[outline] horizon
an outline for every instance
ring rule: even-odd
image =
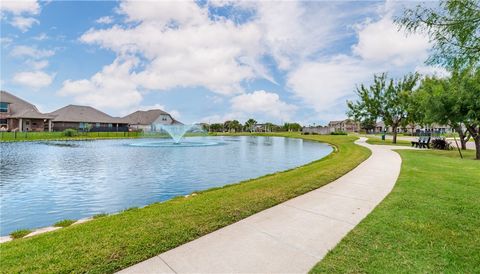
[[[416,34],[408,36],[392,22],[406,5],[413,6],[413,2],[273,2],[265,3],[218,1],[172,2],[50,2],[28,1],[17,3],[2,0],[1,9],[1,88],[35,105],[43,112],[50,112],[70,104],[92,106],[112,116],[124,116],[136,110],[162,109],[184,123],[213,123],[236,119],[242,123],[249,118],[272,123],[298,122],[303,125],[322,124],[347,118],[345,101],[355,97],[355,85],[371,82],[372,74],[386,72],[395,77],[414,71],[424,74],[445,74],[445,69],[424,65],[431,46],[427,37]]]

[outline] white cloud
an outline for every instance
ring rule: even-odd
[[[399,30],[392,20],[392,6],[388,4],[379,9],[380,19],[375,21],[370,19],[355,27],[357,32],[358,42],[352,46],[352,54],[338,55],[328,58],[306,61],[287,75],[287,85],[295,95],[303,101],[307,106],[313,107],[318,114],[325,117],[345,117],[346,106],[345,101],[354,97],[355,86],[363,83],[368,84],[372,81],[374,73],[390,72],[389,76],[396,77],[413,70],[418,66],[418,70],[425,69],[422,65],[427,56],[430,45],[427,37],[416,35],[407,36],[405,32]]]
[[[1,3],[0,8],[0,12],[7,12],[11,13],[15,15],[19,15],[24,13],[29,14],[38,14],[40,11],[40,7],[37,0],[23,0],[19,1],[9,0],[2,0]]]
[[[283,102],[280,98],[278,94],[264,91],[265,90],[259,90],[251,93],[243,94],[234,97],[230,100],[231,104],[231,108],[233,112],[243,113],[249,115],[259,114],[263,114],[271,118],[283,120],[288,120],[292,117],[295,112],[297,108],[296,106]]]
[[[111,24],[113,21],[113,17],[111,16],[104,16],[99,18],[94,22],[101,24]]]
[[[35,89],[38,89],[43,88],[48,86],[52,83],[54,76],[53,76],[41,71],[35,71],[31,72],[20,72],[15,74],[13,78],[13,81],[18,84]]]
[[[268,53],[272,55],[280,69],[287,70],[302,62],[306,59],[320,50],[328,46],[338,35],[334,34],[333,30],[335,26],[333,17],[334,13],[330,10],[331,6],[327,4],[321,5],[312,5],[306,2],[282,1],[270,2],[272,1],[262,1],[257,3],[257,18],[256,22],[262,30],[262,38]]]
[[[10,24],[15,27],[19,29],[23,32],[25,32],[33,26],[33,24],[39,24],[39,21],[36,19],[32,17],[16,16],[11,20]]]
[[[272,4],[266,3],[210,2],[205,5],[200,5],[193,1],[170,2],[166,1],[122,1],[116,11],[125,16],[127,23],[136,22],[125,26],[117,25],[102,29],[91,29],[80,37],[80,41],[112,50],[120,57],[126,54],[136,56],[142,60],[142,65],[136,68],[136,73],[122,76],[129,77],[131,82],[136,84],[137,89],[143,88],[149,90],[167,90],[177,87],[204,87],[217,94],[230,96],[245,93],[242,84],[246,81],[262,78],[276,83],[269,71],[260,60],[266,55],[271,55],[281,69],[291,69],[322,48],[326,47],[335,35],[328,35],[332,26],[328,7],[309,7],[309,4],[289,2]],[[257,14],[247,22],[238,23],[234,18],[210,16],[207,5],[231,5],[241,9],[254,9]],[[324,20],[317,20],[320,13]]]
[[[2,20],[6,20],[13,26],[19,29],[23,32],[25,32],[33,26],[33,24],[37,24],[40,22],[38,20],[30,16],[25,15],[38,15],[40,12],[40,6],[37,0],[26,0],[18,1],[6,0],[2,0],[0,4],[0,17]],[[5,14],[12,14],[14,18],[8,18]]]
[[[137,64],[138,60],[129,56],[123,58],[118,58],[111,64],[103,67],[102,71],[95,74],[89,79],[75,80],[77,81],[68,80],[64,81],[61,90],[57,93],[62,96],[72,96],[75,102],[79,104],[91,105],[97,108],[115,110],[128,109],[139,104],[143,97],[137,89],[137,85],[132,80],[132,71]]]
[[[40,41],[42,41],[50,38],[49,37],[46,33],[45,33],[41,33],[36,36],[32,38],[35,40]]]
[[[426,65],[420,65],[415,68],[415,71],[423,75],[428,76],[434,76],[442,78],[444,78],[448,77],[452,74],[443,67],[434,66]]]
[[[318,112],[328,111],[340,100],[346,96],[352,94],[356,84],[371,78],[373,72],[371,67],[359,60],[346,56],[338,56],[326,61],[321,61],[305,63],[289,75],[287,81],[287,86],[292,89],[295,95],[302,99],[307,105],[312,106]]]
[[[45,68],[49,65],[49,61],[47,60],[41,60],[37,61],[33,60],[28,60],[26,63],[27,65],[35,70],[41,70]]]
[[[33,47],[21,45],[19,46],[15,46],[10,53],[11,56],[18,57],[28,57],[32,58],[37,59],[45,58],[53,56],[56,52],[53,50],[44,50]]]
[[[0,40],[0,44],[3,46],[9,46],[13,41],[13,39],[9,37],[1,37]]]
[[[133,27],[121,27],[117,25],[107,29],[92,29],[85,33],[80,39],[83,43],[96,44],[109,49],[120,55],[127,53],[135,54],[147,59],[143,70],[138,72],[136,82],[144,88],[155,90],[165,90],[177,87],[192,86],[203,86],[218,94],[234,94],[242,92],[241,81],[255,78],[257,70],[267,76],[259,60],[261,32],[255,24],[238,25],[228,20],[215,21],[208,17],[207,10],[199,6],[194,2],[141,2],[123,1],[120,6],[120,12],[126,15],[128,21],[139,22]]]
[[[358,43],[352,47],[353,53],[368,61],[387,61],[392,63],[397,66],[401,66],[409,63],[413,63],[426,59],[428,55],[428,51],[431,46],[427,37],[420,34],[413,34],[407,35],[407,33],[399,30],[398,26],[394,24],[389,13],[378,21],[374,22],[366,22],[357,26],[358,30]]]

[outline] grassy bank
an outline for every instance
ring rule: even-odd
[[[460,160],[457,151],[399,151],[403,161],[400,176],[391,194],[365,219],[340,242],[311,272],[318,273],[480,273],[480,179],[480,161],[474,160],[474,151],[464,151],[466,159]]]
[[[251,215],[262,210],[322,186],[345,174],[364,160],[370,155],[370,150],[353,144],[355,137],[347,136],[303,136],[292,133],[281,135],[287,137],[295,137],[331,143],[336,146],[337,150],[325,158],[298,168],[231,185],[202,192],[195,196],[175,198],[166,202],[153,204],[141,209],[132,209],[116,215],[99,218],[84,224],[71,226],[52,232],[25,239],[20,239],[0,245],[0,257],[1,273],[35,273],[40,272],[49,273],[68,272],[111,273],[149,258]]]

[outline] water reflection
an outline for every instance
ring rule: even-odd
[[[153,143],[150,139],[127,140],[107,140],[87,142],[83,141],[23,143],[1,143],[0,172],[0,235],[5,235],[17,229],[47,226],[63,219],[77,219],[105,212],[115,212],[134,206],[140,206],[201,190],[224,185],[295,167],[323,157],[332,151],[326,144],[276,137],[233,137],[204,137],[186,138],[190,142],[222,144],[213,146],[157,147],[141,147],[141,143]]]

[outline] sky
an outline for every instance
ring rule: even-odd
[[[424,64],[431,47],[428,37],[418,34],[405,34],[393,21],[406,6],[411,7],[422,2],[366,1],[285,1],[239,2],[226,0],[178,1],[10,1],[0,0],[1,38],[1,89],[8,91],[34,104],[43,112],[50,112],[69,104],[90,105],[114,116],[123,116],[139,109],[159,108],[171,113],[175,118],[185,123],[207,122],[211,123],[234,119],[243,122],[250,118],[263,122],[298,122],[304,125],[325,125],[331,120],[346,119],[346,101],[355,99],[355,85],[372,83],[374,73],[388,72],[390,77],[400,77],[407,73],[416,71],[423,74],[444,74],[445,70]]]

